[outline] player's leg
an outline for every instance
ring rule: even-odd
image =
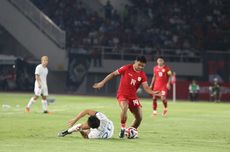
[[[195,92],[193,92],[192,95],[192,101],[195,102]]]
[[[34,95],[36,96],[31,97],[31,98],[28,103],[25,109],[25,112],[30,112],[30,109],[34,102],[36,102],[36,100],[40,97],[38,96]]]
[[[41,99],[42,105],[43,113],[47,114],[51,114],[48,110],[48,102],[47,101],[48,91],[47,87],[44,87],[42,90],[42,101]]]
[[[141,105],[138,98],[134,100],[130,100],[129,103],[129,109],[134,116],[135,119],[134,120],[131,126],[137,129],[141,123],[142,119],[142,112]]]
[[[29,101],[25,109],[25,112],[30,112],[30,109],[34,102],[38,99],[41,94],[41,89],[37,87],[35,87],[34,90],[34,94],[35,94]]]
[[[42,100],[41,101],[42,105],[43,113],[48,113],[48,108],[47,97],[43,95],[42,96]]]
[[[121,124],[121,128],[126,128],[127,114],[128,109],[128,105],[126,101],[123,101],[119,103],[121,109],[120,116]]]
[[[219,103],[221,100],[221,93],[219,91],[217,94],[218,99],[217,100]]]
[[[59,137],[63,137],[69,134],[73,134],[71,133],[79,131],[79,127],[83,124],[77,124],[73,126],[66,130],[59,133],[58,134]]]
[[[195,95],[195,101],[198,101],[198,92],[196,92]]]
[[[121,110],[120,114],[121,126],[121,131],[119,135],[120,138],[123,138],[124,136],[126,125],[127,118],[128,104],[126,100],[125,99],[121,99],[120,101],[119,99],[119,103]]]
[[[153,104],[152,102],[153,110],[153,114],[154,116],[157,115],[157,99],[158,97],[154,95],[153,98]]]
[[[134,120],[132,123],[131,127],[133,127],[137,129],[140,125],[142,120],[142,108],[140,107],[135,108],[131,107],[130,106],[130,110],[134,116],[135,119]]]
[[[162,95],[161,94],[161,99],[164,107],[162,115],[165,116],[167,115],[168,109],[168,104],[166,96],[167,95],[167,91],[161,91]]]

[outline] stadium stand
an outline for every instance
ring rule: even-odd
[[[118,13],[113,7],[104,7],[108,8],[105,16],[101,16],[96,12],[91,12],[84,7],[81,1],[77,0],[64,1],[60,0],[51,0],[47,1],[43,0],[31,0],[58,25],[67,32],[67,47],[75,47],[81,45],[91,45],[114,46],[118,45],[128,47],[132,46],[143,47],[158,47],[168,49],[182,49],[219,50],[225,50],[229,49],[229,30],[230,26],[229,11],[229,2],[226,0],[210,0],[206,1],[192,0],[183,1],[183,0],[168,1],[154,0],[129,0],[133,5],[125,5],[123,12]]]

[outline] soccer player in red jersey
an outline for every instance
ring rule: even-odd
[[[155,92],[151,90],[152,89],[148,86],[147,79],[146,75],[143,70],[146,64],[146,58],[143,56],[138,56],[135,61],[134,64],[130,64],[122,66],[122,67],[106,76],[103,80],[93,85],[93,88],[101,88],[110,80],[115,77],[119,75],[121,75],[120,84],[117,93],[117,99],[119,103],[121,110],[120,116],[121,122],[121,131],[119,135],[120,138],[124,138],[125,128],[126,128],[127,114],[128,108],[134,116],[134,120],[131,126],[137,129],[139,126],[142,120],[142,112],[141,105],[138,98],[136,94],[137,89],[142,85],[145,91],[150,94],[153,95]]]
[[[153,75],[152,80],[150,86],[153,90],[154,91],[160,91],[161,95],[153,95],[153,115],[157,115],[157,100],[159,97],[162,101],[164,106],[164,109],[162,115],[165,117],[168,111],[167,98],[167,92],[170,88],[170,81],[172,73],[170,69],[166,64],[165,66],[165,62],[163,57],[158,57],[157,60],[157,64],[153,69]]]

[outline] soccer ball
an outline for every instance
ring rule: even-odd
[[[128,139],[133,139],[138,137],[138,133],[137,129],[133,127],[130,127],[125,130],[125,134]]]

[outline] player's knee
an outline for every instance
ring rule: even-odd
[[[122,107],[121,110],[123,113],[127,113],[128,109],[128,107]]]
[[[42,96],[42,99],[45,100],[47,99],[46,96]]]
[[[164,97],[163,95],[161,98],[162,101],[165,101],[166,99],[165,95]]]
[[[33,99],[36,100],[40,97],[37,96],[34,96]]]
[[[122,112],[127,112],[129,107],[127,106],[129,105],[123,104],[122,103],[121,108]]]

